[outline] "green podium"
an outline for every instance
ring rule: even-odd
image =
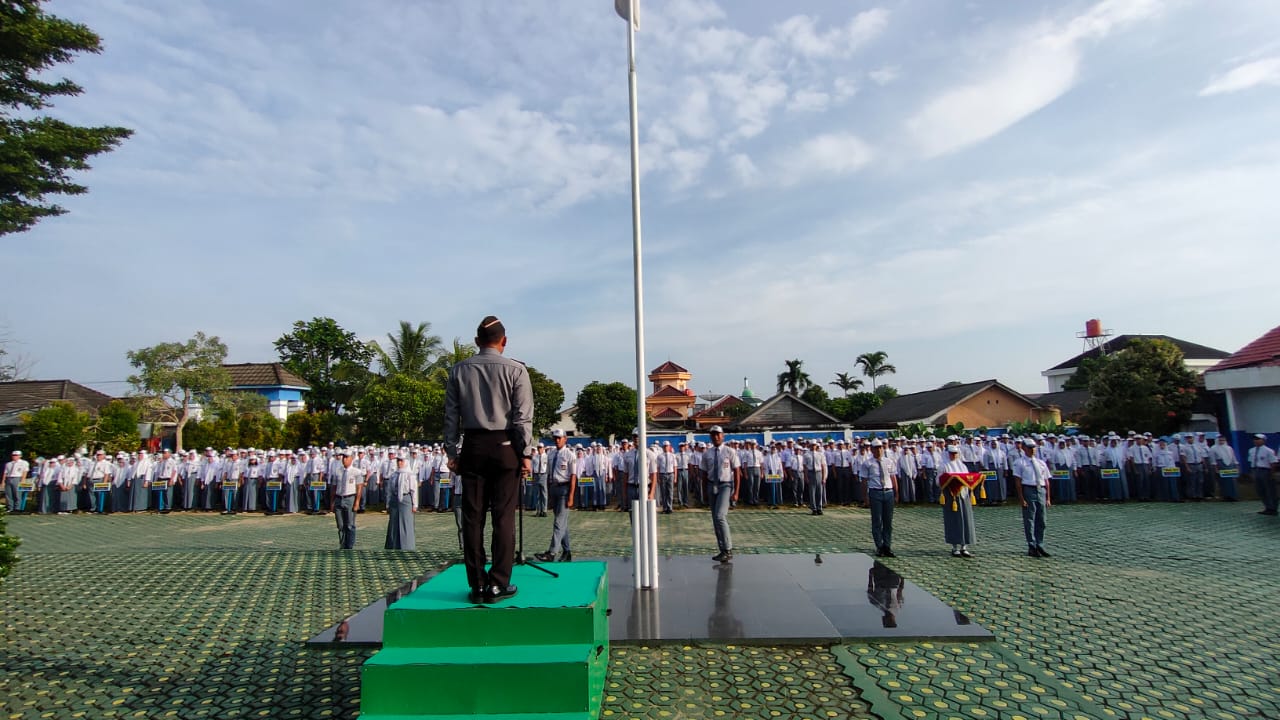
[[[361,718],[365,720],[449,719],[482,717],[497,720],[538,717],[568,720],[595,720],[600,712],[609,652],[607,567],[602,561],[555,564],[559,579],[523,565],[514,567],[512,582],[520,587],[517,596],[491,605],[472,605],[466,601],[468,588],[464,566],[455,564],[385,611],[382,649],[362,667]]]

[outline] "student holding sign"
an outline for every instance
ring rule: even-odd
[[[1169,447],[1165,439],[1161,438],[1158,442],[1158,446],[1154,453],[1154,466],[1157,479],[1157,485],[1161,490],[1161,499],[1177,503],[1183,502],[1179,494],[1179,481],[1181,477],[1180,460],[1179,453]]]
[[[1212,447],[1210,456],[1215,468],[1222,499],[1228,502],[1235,502],[1238,498],[1238,491],[1237,484],[1239,476],[1239,465],[1233,449],[1225,436],[1220,436]]]

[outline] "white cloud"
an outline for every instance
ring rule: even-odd
[[[1242,64],[1215,78],[1199,92],[1200,96],[1207,96],[1230,93],[1265,85],[1280,86],[1280,57],[1270,57]]]
[[[830,29],[824,32],[818,30],[816,18],[805,15],[796,15],[778,24],[774,31],[781,41],[800,55],[810,58],[845,58],[880,35],[888,25],[889,12],[879,7],[856,14],[845,26]]]
[[[776,161],[778,180],[785,185],[797,184],[818,177],[842,176],[852,174],[867,165],[873,157],[872,149],[859,137],[848,133],[830,133],[816,136],[807,140],[794,149],[784,151]]]
[[[922,154],[927,157],[942,155],[983,141],[999,133],[1052,102],[1072,88],[1077,80],[1085,41],[1102,39],[1112,32],[1154,15],[1161,7],[1157,0],[1106,0],[1062,25],[1041,25],[1023,34],[998,63],[981,71],[976,79],[947,90],[932,100],[907,122],[907,127]]]
[[[796,112],[820,112],[827,109],[831,100],[830,95],[825,92],[811,89],[800,89],[793,93],[787,105],[788,110]]]
[[[896,66],[884,66],[868,72],[869,78],[876,84],[882,86],[888,85],[898,78],[900,74],[900,69]]]
[[[756,183],[760,176],[760,172],[754,163],[748,155],[741,153],[732,155],[729,159],[730,168],[733,174],[738,183],[744,186],[750,186]]]

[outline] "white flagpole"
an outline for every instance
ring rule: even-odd
[[[633,509],[633,521],[640,529],[633,553],[636,588],[656,588],[658,584],[656,561],[656,510],[649,501],[649,488],[647,460],[647,429],[645,381],[642,246],[641,223],[637,85],[635,54],[635,23],[638,0],[625,0],[628,4],[627,24],[630,140],[633,241],[637,414],[637,460],[635,470],[640,475],[639,501]]]

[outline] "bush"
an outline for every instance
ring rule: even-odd
[[[12,567],[18,560],[16,549],[20,544],[20,540],[7,534],[5,516],[7,511],[0,508],[0,582],[8,575]]]

